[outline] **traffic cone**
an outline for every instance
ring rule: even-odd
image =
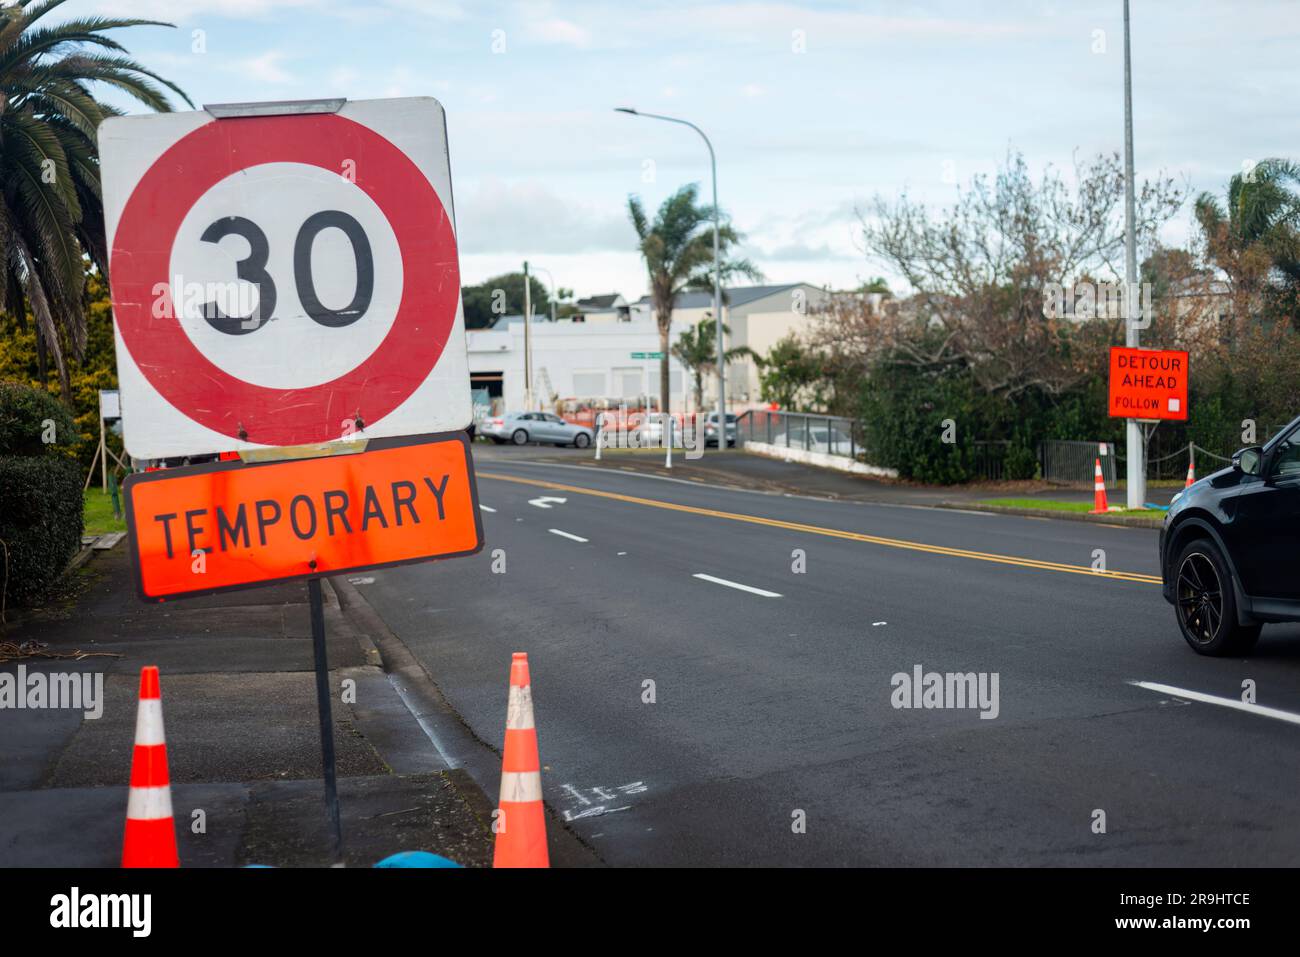
[[[1090,512],[1094,514],[1108,512],[1108,507],[1102,467],[1099,458],[1096,458],[1094,489],[1094,509]]]
[[[176,868],[179,863],[171,800],[160,692],[159,671],[155,665],[142,668],[122,863],[123,868]]]
[[[520,867],[543,868],[549,867],[537,737],[534,721],[527,653],[515,652],[512,659],[498,816],[495,825],[494,867]]]
[[[1195,483],[1194,459],[1189,457],[1189,466],[1185,484],[1185,488],[1190,487]]]

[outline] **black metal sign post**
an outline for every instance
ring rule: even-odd
[[[342,866],[342,837],[336,779],[336,764],[333,733],[329,675],[325,638],[321,579],[315,577],[308,580],[309,598],[314,655],[317,698],[320,727],[326,809],[332,826],[332,866]]]

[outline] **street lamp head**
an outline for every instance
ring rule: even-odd
[[[614,108],[616,112],[620,112],[629,114],[633,115],[637,115],[637,110],[633,108],[627,107],[618,107]]]

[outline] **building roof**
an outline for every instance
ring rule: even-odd
[[[578,300],[576,304],[579,309],[612,309],[622,297],[619,293],[613,293],[594,296]]]
[[[733,308],[743,306],[751,302],[806,284],[801,282],[767,285],[723,287],[724,303]],[[688,291],[678,295],[674,303],[674,309],[708,308],[713,304],[713,291]],[[648,294],[639,299],[638,304],[649,304],[652,300]]]

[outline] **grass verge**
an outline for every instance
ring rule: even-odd
[[[977,504],[990,506],[1088,513],[1093,509],[1091,503],[1029,498],[994,498],[979,501]],[[1111,514],[1138,514],[1161,515],[1163,510],[1155,509],[1124,509],[1112,510]]]
[[[114,518],[111,496],[98,487],[92,487],[83,493],[83,506],[84,534],[97,535],[126,530],[125,519]],[[119,502],[122,495],[119,490]]]

